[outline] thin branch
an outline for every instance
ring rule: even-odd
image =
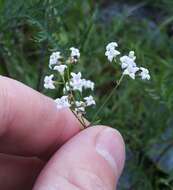
[[[38,91],[41,91],[42,89],[42,81],[44,69],[44,63],[46,51],[47,43],[48,42],[44,43],[41,49],[41,56],[40,61],[38,65],[38,73],[39,79],[38,77],[37,87],[36,87]]]
[[[92,125],[97,116],[102,110],[106,104],[107,104],[111,97],[112,97],[119,86],[121,82],[123,79],[124,75],[123,74],[119,80],[116,85],[111,92],[107,97],[96,113],[93,117],[91,124]]]
[[[85,123],[83,123],[77,114],[71,109],[71,110],[74,115],[78,120],[80,122],[84,129],[88,126],[85,125]],[[82,115],[81,118],[83,117]]]

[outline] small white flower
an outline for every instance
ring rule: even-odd
[[[76,101],[75,103],[77,107],[84,106],[86,104],[82,101]]]
[[[74,90],[80,90],[78,91],[82,92],[83,82],[83,80],[81,78],[81,72],[77,73],[77,74],[72,72],[71,74],[72,78],[70,81],[70,85],[73,89]]]
[[[130,78],[135,79],[135,76],[136,72],[140,69],[137,67],[129,66],[124,70],[123,75],[129,75],[129,77],[132,77]]]
[[[129,53],[129,57],[132,59],[133,59],[134,62],[136,59],[135,52],[134,51],[130,51]]]
[[[95,105],[96,103],[93,97],[93,96],[90,95],[90,96],[84,98],[85,102],[87,106]]]
[[[58,65],[54,67],[54,70],[56,70],[62,75],[64,75],[64,72],[67,67],[66,65]]]
[[[78,74],[71,72],[72,80],[81,80],[81,75],[82,77],[81,72],[76,73]]]
[[[120,52],[115,49],[109,49],[111,50],[106,50],[105,54],[110,62],[112,62],[113,59],[117,57],[120,53]]]
[[[49,62],[49,67],[51,70],[53,65],[59,64],[59,59],[61,59],[61,57],[60,52],[53,52],[50,57]]]
[[[75,112],[79,112],[77,113],[81,112],[84,113],[85,111],[85,107],[77,107],[79,108],[75,108]]]
[[[79,49],[72,47],[70,48],[71,52],[71,57],[73,62],[77,62],[77,61],[80,57],[80,53]]]
[[[49,76],[45,76],[44,81],[44,87],[47,89],[55,89],[53,78],[55,76],[53,74]]]
[[[82,79],[83,81],[83,87],[86,89],[91,89],[93,92],[94,88],[94,84],[95,86],[94,82],[93,82],[90,80]]]
[[[85,103],[82,101],[77,101],[75,102],[76,106],[75,111],[80,112],[85,112]]]
[[[57,109],[68,108],[71,106],[68,100],[68,96],[62,96],[61,98],[57,98],[55,101],[57,106]]]
[[[123,69],[124,69],[130,66],[131,67],[136,67],[136,63],[134,62],[135,58],[133,53],[133,56],[131,53],[130,55],[131,51],[129,54],[130,56],[125,55],[125,56],[120,57],[121,67]]]
[[[111,42],[106,46],[106,50],[110,51],[108,50],[113,49],[114,49],[119,46],[118,45],[116,42]]]
[[[141,67],[140,66],[141,73],[139,75],[141,76],[142,80],[150,80],[150,76],[149,71],[148,69]]]
[[[105,54],[110,62],[112,62],[113,59],[117,57],[120,53],[120,52],[116,50],[116,47],[118,47],[118,44],[116,42],[112,42],[110,43],[106,46],[106,50]]]

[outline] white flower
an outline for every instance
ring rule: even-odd
[[[137,67],[129,66],[124,70],[123,75],[129,75],[129,77],[132,77],[130,78],[135,79],[135,76],[136,72],[140,69]]]
[[[93,96],[90,95],[90,96],[84,98],[85,102],[87,106],[95,105],[96,103],[93,97]]]
[[[105,54],[110,62],[112,62],[113,59],[117,57],[120,53],[120,52],[114,49],[109,49],[111,50],[106,50]]]
[[[54,82],[52,79],[53,79],[54,75],[53,74],[49,76],[45,76],[44,81],[44,87],[47,89],[55,89]]]
[[[84,113],[85,111],[85,107],[77,107],[79,108],[75,108],[75,112],[80,112]]]
[[[53,52],[50,57],[49,62],[49,68],[52,69],[52,65],[54,65],[59,64],[59,60],[61,57],[60,52]]]
[[[80,53],[79,49],[72,47],[70,48],[71,52],[71,57],[73,62],[77,62],[77,61],[80,57]]]
[[[150,80],[150,76],[149,71],[148,69],[141,67],[140,66],[141,73],[139,75],[141,76],[142,80]]]
[[[56,70],[62,75],[64,75],[64,70],[68,67],[65,65],[58,65],[54,67],[54,70]]]
[[[135,53],[134,51],[130,51],[128,57],[127,55],[120,57],[121,67],[123,70],[124,68],[123,75],[128,75],[133,79],[135,79],[136,72],[140,70],[141,70],[141,73],[139,75],[141,76],[142,80],[146,80],[145,79],[149,80],[150,78],[149,72],[148,69],[146,69],[142,67],[138,68],[135,62],[136,58]]]
[[[95,86],[94,82],[90,81],[91,80],[82,79],[81,76],[81,72],[77,73],[77,74],[72,72],[71,75],[72,77],[70,81],[70,86],[71,86],[73,90],[80,90],[78,91],[82,92],[82,88],[87,89],[95,90],[94,89],[94,84]]]
[[[80,112],[85,112],[85,103],[82,101],[77,101],[75,102],[76,106],[75,111]]]
[[[114,48],[118,47],[118,44],[116,42],[112,42],[110,43],[106,46],[106,50],[105,54],[110,62],[112,62],[113,59],[117,57],[117,56],[121,53]]]
[[[85,103],[82,101],[76,101],[75,103],[77,107],[83,106]]]
[[[76,73],[78,74],[71,72],[72,79],[75,80],[81,80],[81,75],[82,77],[81,72]]]
[[[71,106],[68,100],[68,96],[62,96],[61,98],[57,98],[55,101],[57,106],[57,109],[68,108]]]
[[[130,51],[132,52],[129,52],[129,56],[126,55],[121,57],[120,56],[121,68],[124,69],[130,66],[131,67],[136,67],[136,63],[134,62],[136,58],[134,55],[134,52]]]
[[[134,51],[130,51],[129,53],[129,57],[132,59],[133,59],[134,62],[136,59],[135,52]]]
[[[94,84],[95,86],[94,82],[90,81],[91,80],[82,79],[83,81],[83,87],[86,89],[91,89],[93,92],[94,88]]]
[[[114,49],[119,46],[118,45],[116,42],[111,42],[106,46],[106,50]]]
[[[72,78],[70,81],[70,85],[73,89],[74,90],[80,90],[78,91],[82,92],[83,82],[83,80],[81,78],[81,72],[79,72],[76,74],[72,72],[71,74]]]

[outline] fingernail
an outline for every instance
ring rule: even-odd
[[[122,167],[124,160],[124,147],[122,138],[118,131],[115,130],[110,128],[106,128],[108,129],[104,129],[98,136],[96,140],[96,149],[97,153],[103,157],[110,165],[113,169],[114,170],[120,172],[119,174],[121,173]]]

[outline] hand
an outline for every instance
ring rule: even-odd
[[[103,126],[90,127],[80,132],[80,123],[69,110],[64,110],[58,111],[53,100],[43,95],[16,81],[0,76],[0,163],[0,189],[7,190],[32,190],[65,190],[111,190],[115,189],[119,177],[122,171],[124,163],[124,144],[121,136],[116,130]]]

